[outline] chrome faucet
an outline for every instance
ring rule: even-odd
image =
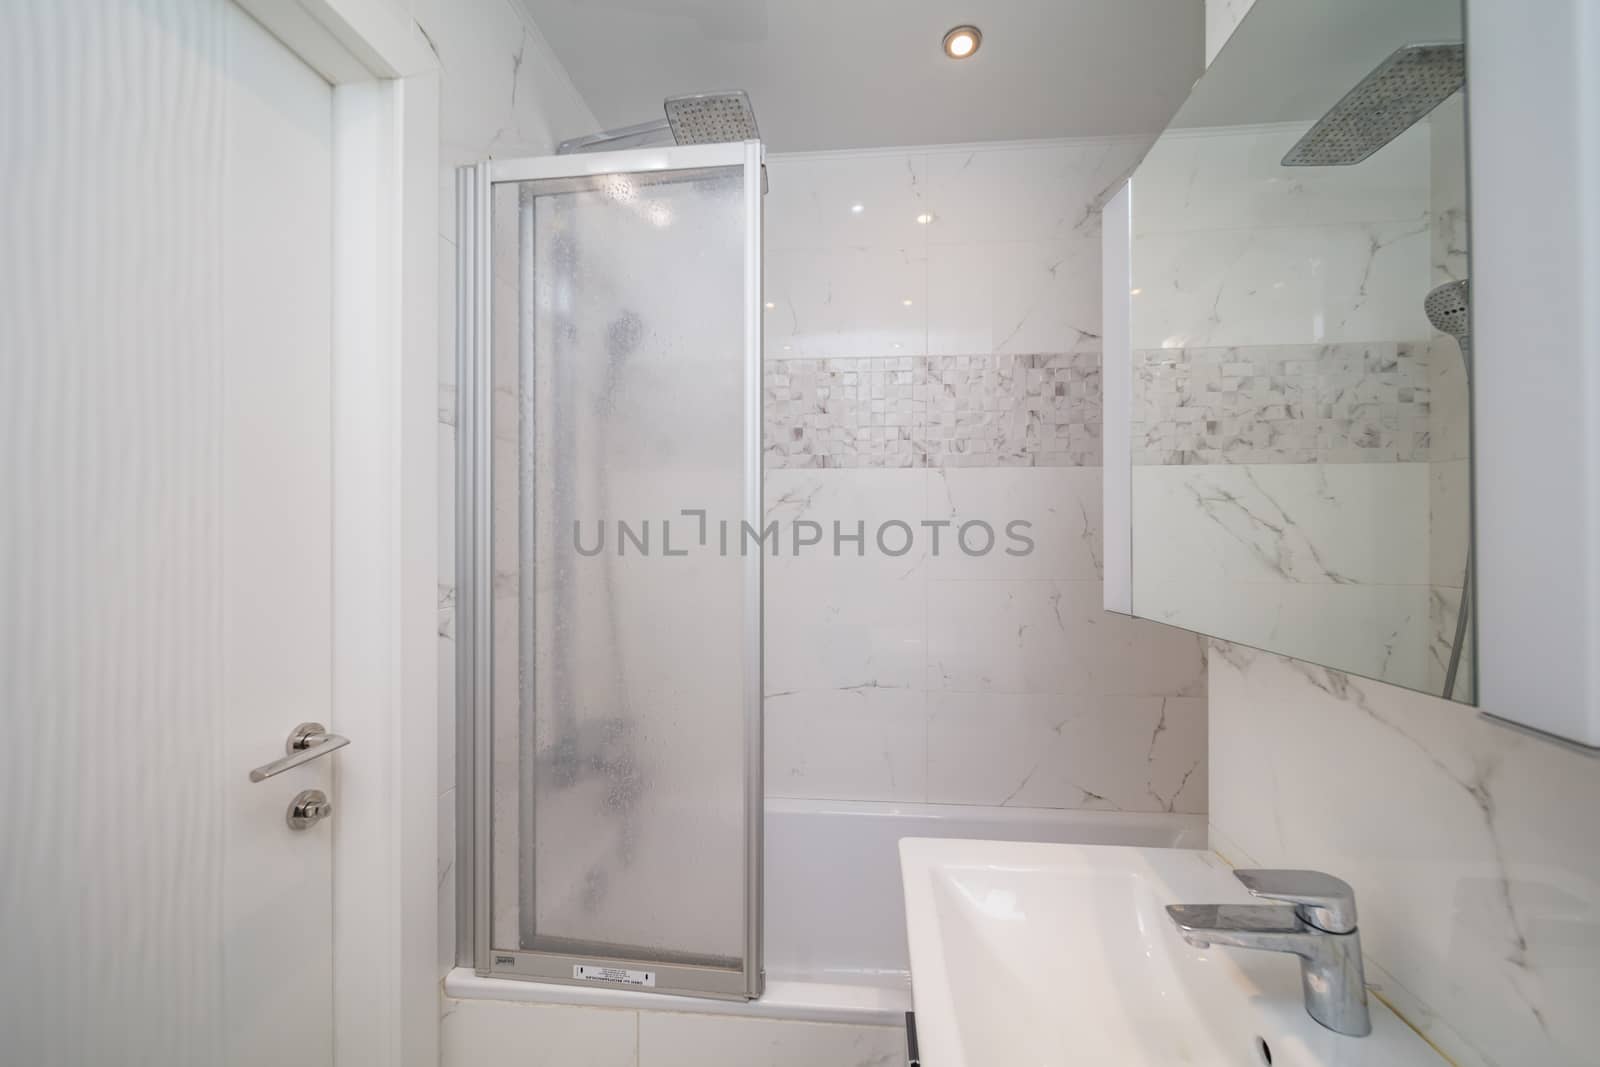
[[[1321,872],[1300,870],[1240,869],[1233,872],[1252,895],[1294,905],[1168,905],[1167,912],[1186,941],[1201,949],[1213,944],[1299,955],[1305,1008],[1314,1020],[1337,1033],[1360,1037],[1371,1033],[1353,888],[1342,880]]]

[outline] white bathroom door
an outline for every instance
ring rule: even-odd
[[[339,808],[334,763],[361,756],[361,737],[347,748],[261,782],[250,782],[249,770],[284,755],[287,735],[301,722],[314,721],[339,730],[332,694],[332,313],[333,87],[236,5],[225,2],[228,83],[224,116],[225,160],[221,181],[222,339],[222,700],[224,848],[221,900],[226,1067],[331,1067],[333,1059],[332,956],[332,833]],[[303,830],[291,829],[284,818],[293,797],[306,789],[320,789],[331,799],[335,815]]]

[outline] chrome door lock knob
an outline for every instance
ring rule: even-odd
[[[333,815],[333,806],[324,792],[318,789],[309,789],[301,792],[294,797],[289,806],[286,815],[286,822],[290,829],[298,831],[307,829],[319,821]]]

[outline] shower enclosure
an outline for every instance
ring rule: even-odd
[[[459,829],[461,962],[482,974],[741,999],[761,994],[761,554],[760,475],[761,144],[752,141],[480,163],[458,175],[458,728],[465,803]]]

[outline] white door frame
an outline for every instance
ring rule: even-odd
[[[437,892],[436,473],[439,75],[437,58],[417,25],[389,0],[236,0],[334,87],[333,312],[333,728],[354,742],[336,765],[333,828],[334,1016],[336,1064],[435,1067],[438,1061]]]

